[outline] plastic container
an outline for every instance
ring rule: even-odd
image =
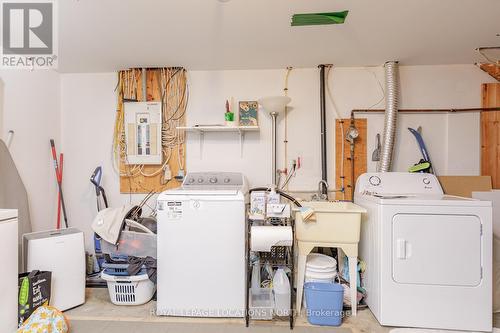
[[[337,269],[336,268],[330,269],[331,268],[325,269],[320,269],[307,267],[306,270],[306,271],[314,273],[327,273],[331,274],[332,273],[336,273],[337,271]]]
[[[253,264],[252,268],[251,285],[251,290],[254,291],[258,290],[260,289],[261,281],[261,275],[260,273],[261,269],[260,264],[260,260],[256,260]]]
[[[101,239],[101,249],[102,253],[108,254],[129,256],[144,257],[149,256],[155,258],[157,257],[157,236],[158,235],[132,231],[127,231],[123,230],[120,235],[120,238],[117,245],[109,243]]]
[[[308,270],[320,272],[327,271],[335,271],[337,268],[337,263],[335,258],[323,254],[317,253],[311,253],[307,255],[306,263],[306,267]]]
[[[290,316],[291,300],[291,293],[290,282],[286,273],[282,268],[278,268],[275,273],[273,279],[274,306],[274,311],[277,316]]]
[[[129,275],[127,269],[129,265],[130,264],[120,264],[106,263],[106,262],[102,264],[102,267],[106,270],[106,274],[114,276],[127,276]]]
[[[337,274],[337,264],[336,260],[332,257],[322,254],[312,253],[307,256],[305,276],[305,282],[314,282],[333,283]]]
[[[145,269],[142,269],[137,275],[131,276],[125,276],[113,275],[114,272],[108,272],[106,268],[101,274],[103,280],[107,281],[108,289],[111,301],[114,305],[140,305],[149,302],[153,296],[156,289],[155,285],[149,278]]]
[[[260,320],[271,320],[273,317],[273,309],[274,305],[272,289],[268,288],[259,288],[256,290],[251,290],[249,294],[250,295],[249,314],[251,319]]]
[[[333,283],[338,273],[334,272],[328,272],[322,273],[306,271],[305,278],[305,282],[318,282],[329,283]]]
[[[330,326],[340,326],[342,322],[343,299],[344,289],[341,284],[331,283],[325,283],[309,282],[304,285],[307,308],[306,312],[308,321],[313,325]]]

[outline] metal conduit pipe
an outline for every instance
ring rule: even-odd
[[[385,69],[385,91],[386,95],[385,102],[386,106],[383,136],[383,143],[381,149],[381,157],[378,170],[380,172],[387,172],[391,171],[392,160],[395,138],[397,118],[398,108],[398,96],[399,92],[398,71],[398,61],[390,61],[385,63],[384,67]]]
[[[326,114],[325,79],[325,68],[328,66],[323,64],[318,66],[320,70],[320,109],[321,131],[321,168],[322,172],[321,193],[326,196],[328,195],[327,162],[327,151]]]

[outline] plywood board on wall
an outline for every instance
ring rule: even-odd
[[[162,165],[143,165],[143,174],[123,175],[120,178],[120,193],[148,193],[152,191],[158,193],[171,188],[175,188],[180,186],[180,182],[174,178],[178,173],[182,165],[185,172],[185,145],[184,143],[179,146],[170,150],[171,155],[169,157],[163,152],[162,162],[169,158],[169,165],[173,179],[167,182],[163,181],[164,171],[157,172]],[[160,69],[146,69],[146,101],[161,101],[161,94],[159,74]],[[136,78],[137,94],[137,101],[143,101],[143,89],[142,76],[138,74]],[[126,172],[131,166],[125,165],[124,161],[120,161],[120,169],[122,173],[128,173]],[[179,126],[185,126],[185,115],[180,119]],[[179,159],[179,150],[181,153]],[[153,176],[144,176],[144,174]]]
[[[487,176],[491,176],[492,182],[493,189],[500,189],[500,111],[483,111],[481,114],[481,174]],[[500,107],[500,83],[482,84],[482,107],[487,108]]]
[[[351,119],[336,119],[335,142],[335,151],[336,157],[335,161],[336,177],[336,188],[340,189],[342,185],[341,165],[343,165],[344,181],[344,185],[345,191],[344,195],[338,191],[336,194],[336,200],[352,200],[353,196],[352,190],[356,180],[359,176],[367,171],[367,119],[355,119],[354,124],[358,131],[359,135],[355,142],[354,149],[354,179],[352,176],[352,171],[351,148],[350,142],[346,140],[346,134],[351,123]],[[342,144],[344,147],[344,155],[342,159]]]
[[[488,63],[490,64],[486,63],[484,64],[480,64],[480,68],[484,71],[490,75],[498,81],[500,81],[500,64]]]

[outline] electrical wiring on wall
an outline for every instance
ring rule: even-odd
[[[385,91],[383,86],[379,79],[374,72],[367,68],[365,68],[366,70],[367,71],[372,74],[372,75],[376,81],[379,88],[381,92],[381,96],[379,100],[367,108],[367,109],[371,109],[375,107],[381,103],[385,100]]]
[[[161,174],[161,184],[165,185],[174,177],[164,178],[165,173],[172,170],[171,163],[177,164],[180,174],[184,174],[185,145],[185,131],[176,129],[184,124],[189,95],[186,70],[178,67],[171,68],[137,69],[122,70],[118,74],[117,93],[118,97],[113,139],[113,164],[120,177],[126,177],[131,182],[145,190],[150,191],[134,179],[138,177],[156,177]],[[141,78],[149,77],[147,84],[158,90],[158,94],[162,107],[161,142],[162,164],[155,168],[139,164],[132,165],[128,164],[124,122],[125,117],[124,110],[124,103],[137,101],[147,93],[139,84]],[[151,91],[148,89],[148,97],[151,98]],[[173,161],[173,155],[177,155]],[[145,70],[146,75],[142,76]]]
[[[334,116],[339,119],[340,135],[341,138],[345,138],[346,130],[343,121],[333,97],[332,92],[330,88],[330,79],[333,67],[334,66],[328,66],[326,70],[326,77],[325,88],[328,99],[332,107],[334,112]],[[371,67],[362,68],[372,75],[380,90],[381,96],[375,103],[371,105],[368,109],[372,109],[381,103],[385,100],[385,92],[383,87],[375,72],[370,69]],[[340,163],[339,167],[340,169],[340,188],[332,191],[337,192],[342,192],[342,200],[345,200],[345,188],[346,190],[345,178],[344,163]],[[345,157],[345,147],[343,143],[341,146],[341,161],[344,161]]]
[[[341,138],[344,138],[344,128],[342,119],[339,112],[332,95],[329,83],[331,70],[332,70],[333,66],[327,66],[325,88],[329,100],[334,111],[336,119],[340,119]],[[345,200],[345,182],[344,163],[340,163],[340,173],[341,189],[336,189],[333,191],[342,193],[342,200]],[[344,161],[345,153],[344,144],[342,144],[341,155],[341,161]]]

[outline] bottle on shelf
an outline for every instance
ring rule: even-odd
[[[278,316],[290,316],[291,298],[291,291],[290,282],[286,273],[283,268],[278,268],[275,273],[273,279],[273,290],[275,302],[274,301],[275,314]]]
[[[251,289],[253,293],[257,293],[259,291],[261,283],[261,278],[260,269],[261,271],[260,265],[260,261],[257,257],[257,259],[253,261],[252,271],[251,282]]]

